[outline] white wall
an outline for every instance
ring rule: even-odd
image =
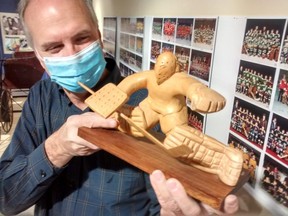
[[[236,16],[288,16],[288,0],[215,0],[146,0],[94,0],[96,10],[101,10],[103,15],[108,16],[217,16],[221,15]]]
[[[103,16],[155,16],[194,16],[192,17],[202,16],[206,17],[213,16],[283,16],[288,16],[288,0],[215,0],[93,0],[94,6],[99,21],[99,25],[101,32],[103,27]]]
[[[215,48],[213,64],[213,71],[211,79],[211,88],[222,94],[226,100],[226,105],[223,110],[218,112],[207,115],[206,125],[206,129],[205,133],[215,138],[224,143],[227,143],[229,132],[230,125],[231,121],[231,115],[233,107],[234,99],[234,92],[236,85],[236,81],[238,74],[239,62],[242,45],[243,37],[243,33],[245,29],[246,19],[240,17],[223,16],[219,17],[217,31],[217,37],[215,43]]]

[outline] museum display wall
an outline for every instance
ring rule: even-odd
[[[242,151],[244,156],[244,168],[249,170],[250,174],[249,182],[245,185],[245,189],[266,208],[277,214],[287,214],[288,210],[287,196],[288,174],[288,111],[287,94],[284,87],[288,78],[288,45],[287,21],[288,17],[283,10],[283,1],[276,1],[273,9],[268,10],[268,5],[245,1],[236,1],[232,4],[220,0],[217,9],[212,4],[204,9],[203,4],[195,6],[199,1],[186,2],[176,7],[174,2],[167,2],[160,7],[162,1],[141,3],[136,4],[137,1],[121,1],[121,5],[112,0],[107,2],[96,0],[94,5],[103,9],[99,23],[103,23],[104,32],[103,38],[113,43],[106,42],[106,46],[109,51],[116,59],[124,76],[145,70],[152,69],[156,58],[161,52],[170,51],[176,55],[184,71],[222,94],[227,100],[226,106],[221,112],[205,115],[189,110],[189,124],[194,127],[215,138]],[[221,3],[227,5],[223,10]],[[190,6],[191,10],[183,9]],[[186,104],[189,108],[189,100]]]

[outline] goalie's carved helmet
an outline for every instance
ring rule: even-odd
[[[176,56],[172,53],[170,52],[164,52],[157,57],[156,63],[154,68],[157,84],[159,85],[168,79],[175,73],[177,72],[177,60]]]

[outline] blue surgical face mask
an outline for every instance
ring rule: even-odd
[[[101,77],[104,71],[106,64],[101,47],[99,41],[96,41],[74,55],[65,57],[43,57],[42,59],[50,75],[52,81],[57,83],[64,88],[72,92],[80,93],[86,91],[81,87],[79,86],[78,81],[83,83],[90,88],[94,87]]]

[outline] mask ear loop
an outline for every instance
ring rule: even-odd
[[[50,76],[50,74],[46,67],[45,63],[43,62],[45,62],[43,57],[41,56],[37,50],[38,49],[34,49],[34,52],[40,63],[43,68],[44,68],[46,73]]]
[[[41,56],[37,50],[38,49],[34,49],[34,52],[37,58],[43,62],[44,62],[44,58]]]

